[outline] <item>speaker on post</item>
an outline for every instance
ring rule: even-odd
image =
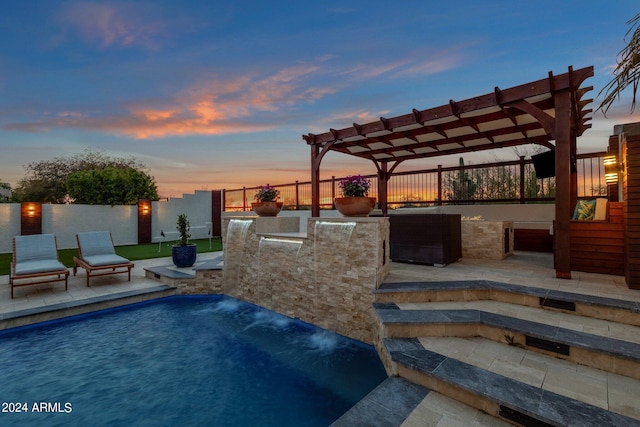
[[[555,176],[555,153],[554,149],[549,151],[531,156],[537,179],[553,177]]]

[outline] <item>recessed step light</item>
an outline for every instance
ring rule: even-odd
[[[574,302],[567,301],[543,297],[539,298],[540,305],[546,307],[550,307],[560,309],[571,311],[576,311],[576,307]]]
[[[569,355],[570,347],[567,345],[544,339],[527,336],[525,336],[525,342],[526,346],[533,347],[564,355]]]

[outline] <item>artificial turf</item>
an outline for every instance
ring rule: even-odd
[[[115,249],[117,254],[132,261],[144,259],[148,259],[171,256],[171,246],[176,242],[164,242],[159,245],[158,243],[140,244],[136,245],[116,246]],[[212,252],[222,250],[222,241],[220,237],[211,239],[211,248],[209,239],[201,239],[189,241],[196,244],[198,253]],[[78,255],[77,247],[72,249],[62,249],[58,250],[59,259],[66,267],[73,267],[73,257]],[[10,272],[10,265],[12,258],[12,253],[0,254],[0,275],[8,275]]]

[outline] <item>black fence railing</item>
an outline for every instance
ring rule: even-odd
[[[463,165],[415,171],[394,173],[388,184],[388,207],[392,209],[404,207],[419,207],[454,204],[501,203],[549,203],[555,200],[555,178],[537,179],[532,161],[523,157],[518,160],[497,162],[474,165]],[[575,164],[577,175],[578,198],[606,196],[607,192],[602,157],[607,153],[599,152],[578,155]],[[274,185],[280,192],[280,199],[284,204],[283,209],[294,210],[307,210],[311,208],[311,181],[301,182],[297,181],[293,183]],[[223,205],[225,211],[249,211],[256,192],[260,186],[236,189],[224,190]],[[333,199],[340,195],[338,185],[340,178],[334,177],[320,181],[320,209],[333,209]],[[367,175],[371,180],[370,196],[377,196],[377,182],[376,175]]]

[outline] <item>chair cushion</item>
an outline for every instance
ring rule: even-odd
[[[28,261],[33,261],[52,260],[57,262],[58,259],[55,238],[54,234],[41,234],[37,235],[14,236],[15,248],[15,257],[16,263],[20,263]]]
[[[93,267],[105,266],[117,264],[125,264],[131,262],[127,259],[117,255],[112,255],[106,254],[108,255],[99,255],[87,256],[83,257],[83,260]]]
[[[108,231],[97,231],[93,232],[81,232],[77,233],[78,242],[81,252],[83,259],[97,255],[115,255],[115,251],[109,230]]]
[[[608,200],[605,198],[597,198],[596,201],[595,209],[594,220],[601,220],[603,221],[607,219],[606,215],[607,211],[607,204]]]
[[[56,260],[42,260],[40,261],[25,261],[16,263],[15,268],[15,275],[25,275],[30,274],[50,272],[54,274],[59,271],[67,270],[63,264]]]
[[[574,212],[574,214],[572,219],[577,220],[593,220],[595,211],[595,207],[596,201],[594,200],[579,200],[576,205]]]

